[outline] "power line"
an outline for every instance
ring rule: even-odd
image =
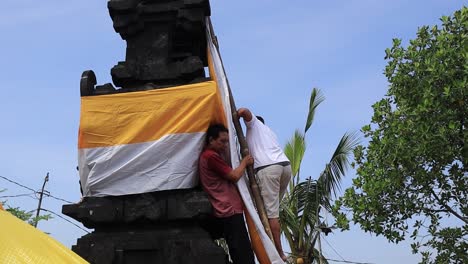
[[[34,192],[34,194],[41,193],[31,188],[17,182],[9,179],[7,177],[1,176],[0,177],[1,178],[12,183],[29,190]],[[51,195],[49,192],[45,191],[44,190],[44,195],[45,195],[54,199],[65,202],[69,203],[73,203],[73,202]]]
[[[328,261],[331,261],[345,263],[360,264],[374,264],[376,263],[362,262],[356,262],[343,260],[339,261],[341,260],[337,260],[326,258],[324,258]]]
[[[71,224],[77,227],[83,231],[89,234],[90,232],[76,224],[67,219],[60,215],[50,210],[43,208],[40,209],[44,211],[45,211],[54,215]]]
[[[345,260],[345,258],[338,253],[336,249],[335,251],[335,249],[324,237],[323,239],[330,247],[344,262]]]
[[[40,193],[41,194],[45,195],[54,199],[62,201],[69,203],[74,203],[72,202],[52,195],[47,191],[41,190],[43,191],[39,192],[31,188],[12,180],[0,175],[0,179],[1,178],[9,182],[29,190],[33,192],[34,193],[22,194],[7,196],[0,196],[0,198],[9,198],[26,196],[30,197],[34,199],[39,199],[36,197],[31,197],[31,195]],[[38,211],[42,210],[43,211],[48,212],[75,226],[85,232],[89,234],[90,232],[76,224],[65,218],[59,214],[58,214],[53,211],[43,208],[40,207],[40,204],[39,207]],[[32,210],[31,212],[32,212],[36,210]]]
[[[37,193],[35,193],[34,191],[34,193],[20,194],[16,195],[12,195],[0,196],[0,198],[10,198],[25,197],[23,196],[29,197],[33,199],[37,199],[38,198],[31,196]]]
[[[44,195],[60,201],[66,202],[71,204],[75,203],[58,197],[54,196],[49,193],[44,193]]]
[[[361,262],[357,262],[346,260],[342,257],[332,245],[323,237],[323,239],[330,247],[342,260],[336,260],[328,258],[326,258],[327,260],[337,262],[345,263],[360,264],[373,264],[375,263]]]
[[[328,261],[339,262],[343,263],[360,264],[374,264],[376,263],[364,262],[356,262],[345,260],[337,260],[325,257],[326,256],[322,255],[323,259],[326,259]],[[295,256],[292,253],[288,252],[284,252],[287,253],[288,253],[289,256]],[[296,256],[294,257],[298,257],[300,256]]]
[[[61,214],[58,214],[53,211],[43,208],[39,209],[42,211],[44,211],[50,213],[54,215],[71,224],[75,226],[85,232],[89,234],[90,232],[76,224],[60,215]],[[27,213],[31,213],[37,210],[32,210]]]
[[[35,190],[31,188],[26,186],[14,181],[7,178],[3,176],[0,176],[0,178],[4,178],[3,179],[8,181],[19,186],[34,192],[36,193],[36,190]]]
[[[325,242],[329,245],[338,256],[342,258],[342,260],[337,260],[325,257],[322,253],[322,257],[328,261],[338,262],[342,263],[359,264],[374,264],[376,263],[366,262],[358,262],[346,260],[332,247],[330,243],[323,238]],[[292,255],[291,253],[290,255]]]

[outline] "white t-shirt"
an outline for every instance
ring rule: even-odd
[[[256,168],[264,166],[281,162],[289,161],[279,144],[276,136],[270,128],[265,125],[260,121],[252,113],[252,120],[246,123],[247,130],[246,137],[250,153],[254,159],[254,168]]]

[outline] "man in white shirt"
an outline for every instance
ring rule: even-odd
[[[245,108],[240,108],[237,112],[239,118],[243,118],[247,128],[246,138],[251,156],[254,158],[254,169],[256,173],[256,178],[261,190],[262,195],[269,220],[270,227],[273,235],[276,249],[283,260],[287,260],[283,251],[280,238],[279,208],[280,202],[284,195],[291,178],[291,168],[289,159],[287,158],[279,144],[276,136],[271,129],[264,124],[263,118],[253,115],[249,109]]]

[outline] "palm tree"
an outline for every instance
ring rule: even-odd
[[[340,187],[340,183],[349,165],[349,158],[353,150],[358,144],[357,136],[353,133],[345,133],[339,143],[329,162],[325,165],[326,166],[315,181],[310,176],[301,182],[300,171],[302,161],[306,148],[306,143],[305,136],[313,122],[316,108],[325,100],[319,89],[314,88],[311,94],[309,106],[309,110],[304,131],[296,130],[293,136],[288,142],[285,147],[285,153],[291,162],[292,174],[292,179],[289,186],[289,191],[282,200],[280,208],[280,219],[282,232],[286,238],[291,249],[291,255],[301,262],[308,264],[311,263],[328,263],[321,253],[316,247],[316,241],[320,242],[320,235],[322,231],[330,231],[321,214],[322,211],[331,212],[331,201],[335,196]]]

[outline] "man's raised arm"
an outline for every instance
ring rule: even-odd
[[[238,167],[234,169],[227,175],[228,179],[232,181],[233,182],[237,182],[243,175],[247,166],[250,165],[252,165],[254,161],[251,155],[247,155],[247,156],[243,158]]]
[[[242,117],[246,123],[247,122],[248,122],[252,120],[252,114],[249,109],[245,108],[239,108],[237,111],[238,117],[240,118]]]

